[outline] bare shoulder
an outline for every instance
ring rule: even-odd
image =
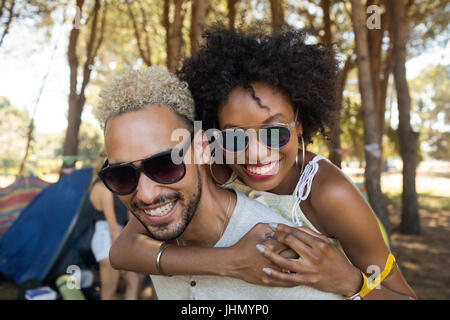
[[[338,167],[331,162],[322,159],[319,163],[319,168],[313,181],[311,195],[312,196],[318,199],[321,199],[330,197],[332,199],[341,198],[353,194],[360,195],[359,191],[351,179]]]
[[[111,193],[106,187],[103,183],[104,182],[98,181],[100,182],[97,182],[92,186],[91,193],[108,193],[112,194]]]
[[[97,209],[101,207],[102,207],[101,203],[103,199],[105,199],[109,200],[113,198],[112,194],[106,187],[102,182],[97,182],[92,186],[90,194],[90,199],[91,201]]]
[[[373,211],[351,179],[339,168],[330,162],[321,160],[319,163],[319,168],[313,181],[311,189],[310,201],[317,218],[328,234],[337,237],[341,236],[349,231],[349,227],[358,225],[365,229],[364,225],[367,227],[377,226]]]

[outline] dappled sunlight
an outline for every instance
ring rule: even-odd
[[[432,211],[421,209],[419,212],[421,219],[422,234],[417,236],[401,234],[397,232],[394,232],[391,237],[393,251],[405,277],[420,299],[450,299],[450,288],[448,287],[450,276],[450,211]],[[400,222],[400,210],[398,205],[390,205],[391,218],[391,222],[395,230]],[[419,197],[419,205],[421,201],[421,197]]]

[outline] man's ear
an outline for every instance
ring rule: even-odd
[[[194,151],[195,163],[201,165],[205,164],[209,164],[209,163],[211,156],[210,152],[211,152],[209,145],[209,142],[203,130],[198,130],[194,137],[193,143],[194,147]]]

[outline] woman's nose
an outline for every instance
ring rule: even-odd
[[[251,164],[255,164],[263,160],[268,158],[270,154],[270,150],[269,149],[259,138],[256,133],[250,135],[248,150],[248,163]]]

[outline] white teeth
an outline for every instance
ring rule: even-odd
[[[268,165],[256,167],[257,166],[246,166],[246,169],[252,173],[261,175],[265,174],[270,171],[276,166],[278,162],[272,162],[268,164]]]
[[[144,210],[145,213],[152,216],[163,216],[170,212],[174,206],[175,205],[175,201],[173,201],[161,207],[151,210]]]

